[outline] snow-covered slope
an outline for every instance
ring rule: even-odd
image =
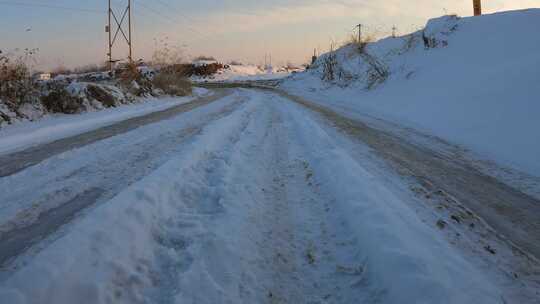
[[[314,101],[326,104],[349,114],[367,114],[417,129],[460,145],[487,159],[509,166],[536,176],[540,176],[540,38],[537,31],[540,27],[540,8],[464,18],[446,16],[429,21],[424,32],[420,31],[403,37],[384,39],[368,45],[366,49],[370,57],[360,54],[357,47],[349,45],[336,51],[332,77],[323,80],[330,54],[322,55],[309,72],[299,74],[284,83],[284,88],[295,93],[307,96]],[[389,74],[385,81],[373,67]],[[372,59],[375,63],[371,65],[365,61]],[[425,47],[425,39],[429,46]]]

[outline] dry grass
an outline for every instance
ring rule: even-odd
[[[120,81],[124,84],[128,85],[135,81],[139,80],[142,76],[135,63],[128,63],[123,69],[119,70],[119,75],[118,77]]]
[[[84,66],[78,67],[74,69],[74,72],[78,74],[93,73],[101,72],[105,72],[109,70],[108,64],[109,63],[105,62],[98,65],[99,64],[89,64]]]
[[[405,42],[400,52],[402,54],[407,52],[411,50],[416,46],[420,39],[420,37],[414,33],[411,33],[405,37]]]
[[[365,52],[361,54],[364,61],[368,64],[369,68],[366,73],[367,79],[367,89],[371,89],[380,84],[386,81],[390,75],[389,68],[380,60],[375,56],[368,53],[369,52]]]
[[[53,84],[49,89],[48,95],[42,96],[41,101],[43,105],[49,112],[54,113],[59,113],[72,114],[79,113],[84,111],[83,102],[81,98],[72,96],[66,89],[65,86],[58,84]]]
[[[152,56],[152,60],[151,65],[156,68],[161,68],[173,65],[176,65],[184,63],[184,56],[182,46],[176,45],[171,43],[167,38],[162,39],[154,39],[155,43],[155,48],[154,52]]]
[[[141,72],[138,68],[137,64],[132,62],[127,64],[124,68],[118,70],[118,78],[121,85],[125,88],[129,90],[129,92],[137,96],[144,96],[152,93],[152,84],[150,79],[141,73]]]
[[[323,69],[322,76],[322,80],[330,81],[334,81],[335,80],[335,76],[338,64],[337,55],[335,51],[334,50],[334,44],[332,41],[330,49],[330,52],[325,55],[322,59],[322,65]]]
[[[74,73],[74,71],[62,65],[61,65],[59,66],[58,66],[53,69],[52,69],[51,73],[53,76],[62,75],[69,75]]]
[[[200,55],[200,56],[195,57],[194,60],[195,61],[216,61],[215,57],[211,56]]]
[[[371,34],[364,35],[360,41],[359,37],[355,34],[351,34],[348,40],[347,39],[343,46],[348,46],[352,45],[357,47],[357,49],[360,53],[364,53],[367,46],[375,41],[375,36]]]
[[[95,85],[88,85],[87,88],[88,95],[94,99],[102,103],[107,108],[116,106],[116,100],[114,96],[109,92],[102,87]]]
[[[35,95],[34,83],[31,76],[29,64],[36,52],[36,50],[25,49],[22,55],[15,56],[5,55],[0,50],[0,98],[11,103],[15,106],[31,101],[31,96]]]
[[[186,96],[192,94],[192,85],[190,81],[184,76],[184,73],[175,71],[170,69],[164,69],[156,74],[152,80],[152,83],[155,88],[162,90],[165,94],[177,96]]]
[[[162,90],[165,94],[177,96],[184,96],[192,94],[192,83],[186,78],[190,75],[189,65],[185,64],[181,47],[171,45],[166,39],[164,40],[156,41],[156,49],[154,53],[152,63],[158,72],[151,80],[151,84],[154,88]]]

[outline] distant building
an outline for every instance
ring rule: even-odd
[[[42,81],[46,81],[51,79],[51,74],[49,73],[40,73],[42,74],[38,74],[38,80]]]

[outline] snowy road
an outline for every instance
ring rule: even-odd
[[[167,155],[176,151],[181,143],[186,141],[200,131],[202,127],[210,121],[229,113],[240,99],[200,111],[195,110],[225,96],[226,92],[222,91],[210,97],[203,98],[165,110],[134,118],[76,136],[63,139],[11,154],[0,156],[0,176],[7,176],[0,183],[0,200],[4,202],[0,207],[0,242],[2,246],[0,253],[0,265],[19,255],[35,243],[55,232],[58,228],[67,223],[79,212],[92,205],[110,199],[121,190],[150,173],[167,160]],[[127,132],[154,122],[177,116],[190,111],[189,115],[194,115],[200,120],[195,122],[192,118],[180,124],[162,124],[158,127],[166,129],[155,136],[156,125],[140,129],[134,134]],[[33,167],[19,174],[14,174],[29,167]],[[94,142],[98,144],[83,149]],[[73,153],[76,157],[68,157]]]
[[[387,164],[388,156],[373,149],[369,136],[377,137],[382,134],[362,134],[367,131],[312,106],[271,92],[238,89],[216,101],[150,124],[45,157],[0,179],[0,256],[4,265],[0,278],[0,297],[10,303],[468,303],[534,303],[539,295],[538,264],[499,239],[478,217],[459,208],[449,195],[405,177],[400,169]],[[387,151],[393,148],[390,141],[381,141]]]

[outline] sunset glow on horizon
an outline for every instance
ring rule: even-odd
[[[265,54],[271,54],[277,64],[292,62],[298,64],[306,62],[315,48],[321,51],[327,50],[331,42],[342,42],[353,33],[355,24],[363,23],[367,33],[377,37],[389,36],[394,25],[400,35],[420,29],[431,18],[446,14],[472,15],[472,0],[444,1],[420,0],[413,1],[399,0],[378,1],[374,0],[293,0],[261,1],[235,0],[215,1],[211,0],[189,1],[162,0],[158,1],[134,0],[134,46],[135,58],[150,59],[156,47],[155,40],[167,40],[169,44],[182,48],[186,57],[201,55],[213,56],[222,61],[236,60],[258,64],[264,61]],[[103,62],[106,58],[107,35],[104,30],[106,22],[106,1],[96,1],[92,4],[82,0],[59,0],[54,2],[42,1],[27,1],[28,6],[0,5],[0,35],[2,39],[1,49],[6,50],[30,48],[40,48],[37,66],[43,68],[53,68],[60,65],[70,67]],[[483,10],[485,14],[508,10],[539,7],[540,0],[501,0],[483,2]],[[56,9],[45,6],[50,4],[79,10]],[[124,56],[125,50],[121,48],[114,50],[119,57]],[[119,8],[124,0],[114,0],[115,5]]]

